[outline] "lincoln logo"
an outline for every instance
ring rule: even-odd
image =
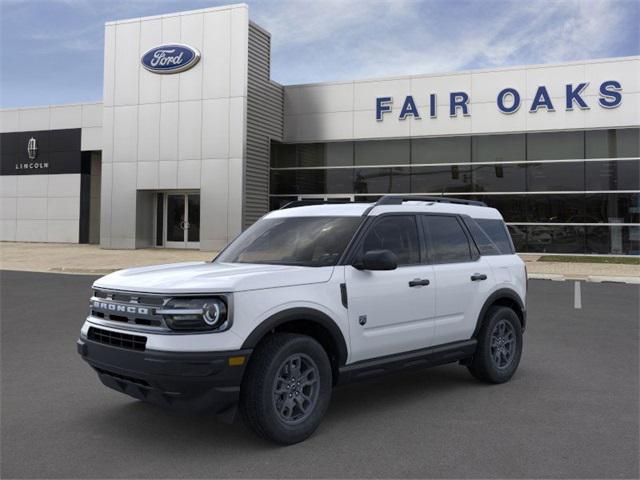
[[[33,161],[37,158],[38,150],[36,138],[32,137],[28,140],[27,151],[29,160]]]
[[[187,70],[195,65],[200,60],[200,52],[196,49],[187,45],[177,44],[165,45],[155,47],[147,51],[141,58],[141,62],[144,68],[151,72],[160,74],[177,73]]]

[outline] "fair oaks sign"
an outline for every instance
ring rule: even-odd
[[[197,64],[200,58],[200,53],[196,48],[182,44],[169,44],[155,47],[149,50],[142,55],[141,62],[144,68],[151,72],[159,74],[170,74],[182,72],[191,68]]]
[[[424,114],[430,118],[437,118],[438,98],[437,93],[429,93],[428,97],[427,112],[422,112],[418,107],[413,95],[407,95],[401,103],[398,115],[398,120],[404,120],[410,117],[417,119],[422,119]],[[622,84],[615,80],[609,80],[601,83],[598,88],[598,96],[597,103],[599,107],[609,109],[619,107],[622,101]],[[570,111],[577,107],[582,110],[589,110],[590,106],[585,99],[585,89],[589,86],[588,82],[574,84],[566,84],[563,91],[564,101],[562,106],[566,111]],[[507,87],[498,92],[496,98],[496,108],[505,115],[516,113],[524,103],[521,93],[515,88]],[[546,86],[538,86],[532,97],[531,103],[526,105],[529,113],[535,113],[540,110],[554,112],[557,106],[553,102],[549,90]],[[462,91],[449,92],[449,117],[457,117],[459,113],[463,116],[471,116],[469,93]],[[376,97],[376,121],[383,121],[386,114],[393,114],[395,105],[392,97]]]

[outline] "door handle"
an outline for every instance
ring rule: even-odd
[[[487,275],[485,274],[474,273],[470,278],[471,278],[471,281],[480,281],[485,280],[487,279]]]
[[[424,286],[426,286],[430,284],[430,281],[427,279],[413,279],[415,280],[409,281],[409,287]]]

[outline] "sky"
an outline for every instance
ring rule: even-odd
[[[272,78],[283,85],[413,74],[439,73],[515,65],[540,64],[640,54],[640,0],[511,0],[248,0],[250,18],[272,34]],[[239,2],[205,0],[0,0],[0,108],[94,101],[102,101],[104,22],[202,8]]]

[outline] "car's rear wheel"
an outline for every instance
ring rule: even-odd
[[[260,344],[252,356],[242,387],[240,405],[242,414],[246,424],[260,436],[284,444],[296,443],[306,439],[314,432],[320,423],[328,407],[331,395],[332,383],[332,372],[329,359],[323,347],[311,337],[289,333],[279,333],[269,337]]]
[[[494,306],[488,310],[477,336],[478,346],[469,366],[470,373],[476,378],[483,381],[493,383],[503,383],[509,380],[517,369],[521,358],[523,343],[520,319],[511,308],[502,306]]]

